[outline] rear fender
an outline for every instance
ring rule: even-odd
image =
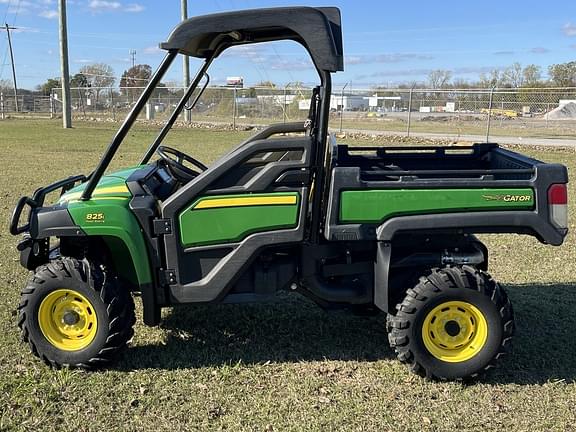
[[[393,258],[394,247],[400,245],[396,239],[382,240],[377,242],[376,258],[374,266],[374,304],[381,310],[387,313],[394,314],[397,301],[405,291],[413,285],[426,269],[448,265],[470,265],[485,271],[488,266],[488,251],[485,245],[473,235],[462,235],[457,238],[447,238],[439,243],[432,243],[432,248],[428,247],[421,251],[415,247],[413,255],[404,256]]]

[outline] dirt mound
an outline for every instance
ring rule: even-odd
[[[545,115],[545,119],[550,120],[572,120],[576,119],[576,103],[570,102],[562,106],[555,108]]]

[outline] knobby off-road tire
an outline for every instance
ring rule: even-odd
[[[498,360],[510,350],[514,327],[512,306],[504,289],[486,273],[469,266],[450,266],[442,269],[434,269],[428,276],[422,277],[414,288],[408,290],[403,301],[396,306],[397,314],[387,316],[387,327],[390,345],[395,351],[399,360],[407,365],[412,372],[430,379],[450,380],[475,378],[494,366]]]
[[[117,277],[101,265],[64,257],[39,267],[21,293],[18,324],[21,330],[22,340],[28,343],[32,352],[50,366],[57,368],[64,366],[92,369],[104,366],[120,351],[124,348],[133,335],[133,326],[135,322],[134,303],[130,293],[119,285]]]

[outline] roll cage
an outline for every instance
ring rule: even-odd
[[[324,174],[321,169],[327,140],[329,108],[331,88],[331,72],[343,71],[343,49],[340,10],[335,8],[288,7],[281,8],[257,9],[208,15],[196,17],[184,21],[173,30],[166,42],[160,44],[160,48],[166,50],[167,54],[136,103],[115,135],[95,170],[88,177],[86,187],[81,195],[81,200],[89,200],[97,185],[134,122],[166,72],[178,54],[205,59],[193,80],[164,126],[146,153],[141,162],[146,164],[154,153],[184,108],[187,102],[206,74],[213,60],[229,47],[256,43],[289,40],[299,43],[306,49],[316,68],[321,82],[316,99],[312,101],[312,105],[317,104],[317,109],[310,109],[314,116],[310,120],[313,125],[311,132],[315,142],[311,171],[316,185],[324,185]],[[318,219],[321,203],[322,194],[320,190],[314,198],[312,216],[313,221]]]

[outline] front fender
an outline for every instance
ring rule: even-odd
[[[68,210],[75,224],[80,227],[86,236],[100,236],[105,240],[111,238],[118,240],[122,243],[106,241],[112,252],[112,257],[118,266],[127,260],[131,259],[137,279],[137,284],[141,286],[152,284],[152,278],[150,268],[150,263],[144,238],[137,220],[129,208],[129,199],[121,197],[108,197],[84,201],[72,201],[68,203]],[[125,257],[125,250],[129,252],[129,257]],[[118,243],[120,247],[115,247]]]

